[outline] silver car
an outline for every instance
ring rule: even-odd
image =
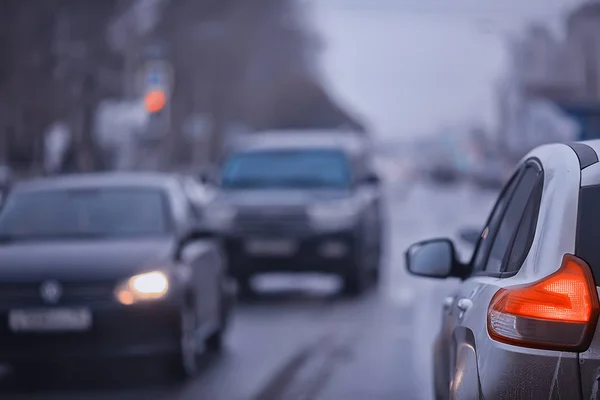
[[[434,239],[412,245],[406,252],[407,267],[412,274],[436,278],[456,277],[462,281],[453,295],[445,299],[443,306],[443,325],[434,345],[434,386],[437,399],[599,399],[600,365],[600,332],[598,328],[600,272],[600,191],[600,140],[580,143],[545,145],[530,152],[522,161],[502,191],[483,229],[475,235],[475,249],[471,261],[465,264],[458,261],[453,243],[447,239]]]

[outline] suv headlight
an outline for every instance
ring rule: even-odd
[[[210,228],[220,230],[229,228],[233,222],[235,217],[237,213],[233,207],[222,205],[216,205],[208,206],[204,214],[205,221]]]
[[[115,290],[115,296],[120,303],[125,305],[129,305],[143,301],[159,300],[165,297],[169,290],[169,279],[165,273],[158,271],[154,271],[133,276],[126,281],[118,285]]]
[[[321,203],[317,203],[308,208],[308,213],[312,224],[318,229],[339,229],[351,226],[355,223],[356,219],[360,212],[360,204],[354,199],[344,199],[346,200],[330,201]]]

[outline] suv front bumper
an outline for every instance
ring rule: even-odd
[[[274,272],[295,272],[300,273],[313,272],[341,274],[348,270],[355,260],[359,243],[354,230],[322,233],[301,237],[274,237],[268,238],[226,237],[224,241],[230,272],[233,276],[250,276],[254,274]],[[286,254],[263,254],[250,251],[248,244],[254,240],[285,240],[295,244],[295,249]]]

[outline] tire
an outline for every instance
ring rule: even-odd
[[[205,341],[205,346],[207,350],[212,353],[220,353],[223,348],[224,337],[227,330],[229,324],[230,306],[230,300],[225,288],[223,287],[221,293],[221,297],[219,313],[219,326],[217,330],[208,337]],[[227,284],[225,281],[223,285]]]
[[[371,278],[374,285],[379,285],[381,278],[381,271],[379,265],[377,266],[371,270]]]
[[[170,362],[169,369],[169,376],[177,382],[186,380],[195,376],[198,371],[198,340],[196,336],[197,321],[195,311],[189,309],[182,312],[181,325],[180,349]]]
[[[364,285],[360,278],[359,278],[353,274],[351,275],[349,274],[344,277],[343,292],[344,295],[353,297],[361,295],[364,291]]]
[[[383,252],[381,243],[378,243],[376,249],[374,252],[370,273],[372,282],[376,287],[380,283],[381,277],[381,270],[382,256]]]
[[[359,244],[360,242],[359,248],[357,248],[354,254],[354,259],[350,266],[349,270],[344,274],[342,275],[343,283],[343,287],[342,291],[344,295],[352,297],[362,295],[372,281],[372,269],[367,256],[369,253],[365,246],[364,240],[360,237]]]
[[[252,285],[251,276],[236,276],[237,290],[237,297],[244,299],[254,298],[256,294]]]
[[[361,295],[367,288],[369,279],[367,271],[363,264],[357,261],[354,264],[351,270],[346,273],[343,277],[343,287],[342,291],[344,295],[353,297]]]

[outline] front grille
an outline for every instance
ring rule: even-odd
[[[62,294],[57,305],[68,305],[87,304],[112,300],[113,293],[115,286],[114,282],[75,283],[71,282],[61,283],[62,289]],[[43,305],[45,304],[40,293],[40,287],[42,283],[6,283],[0,284],[0,307],[29,306]]]
[[[235,221],[234,229],[237,234],[248,235],[264,235],[268,236],[291,235],[300,235],[305,234],[310,231],[309,219],[304,208],[288,208],[272,209],[266,208],[244,209],[239,211]]]

